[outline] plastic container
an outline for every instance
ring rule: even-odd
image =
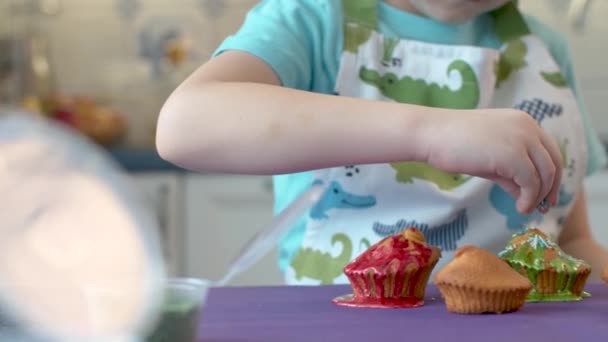
[[[206,280],[190,278],[173,278],[168,280],[165,293],[165,297],[157,323],[152,331],[145,339],[146,342],[195,342],[197,334],[197,328],[203,306],[211,283]]]

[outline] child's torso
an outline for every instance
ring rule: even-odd
[[[422,230],[429,242],[442,248],[445,262],[456,248],[465,244],[473,244],[495,251],[500,249],[511,234],[532,223],[555,235],[559,232],[561,224],[585,171],[586,159],[584,134],[575,100],[567,87],[558,86],[542,74],[559,75],[559,68],[539,40],[533,37],[520,37],[506,44],[501,51],[478,46],[501,45],[492,30],[479,30],[493,23],[489,17],[482,17],[471,23],[457,27],[437,24],[436,30],[442,31],[438,43],[418,40],[429,33],[412,33],[408,39],[395,39],[391,34],[398,30],[382,21],[383,15],[389,17],[388,24],[399,15],[383,5],[375,19],[374,30],[365,30],[370,23],[350,22],[346,27],[333,92],[337,95],[450,108],[517,107],[528,112],[562,144],[566,158],[561,205],[544,216],[539,214],[521,215],[516,211],[514,200],[499,187],[484,179],[446,173],[421,163],[398,163],[378,165],[356,165],[277,177],[277,192],[281,192],[281,186],[291,187],[290,191],[305,189],[312,181],[323,182],[329,186],[325,196],[283,241],[281,257],[287,263],[286,280],[292,284],[321,284],[346,282],[341,268],[371,243],[413,225]],[[312,91],[327,92],[327,84],[320,84]],[[512,64],[506,69],[496,69],[505,60]],[[412,20],[429,21],[418,17]]]

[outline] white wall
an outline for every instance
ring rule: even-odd
[[[233,33],[241,24],[247,12],[258,0],[138,0],[142,8],[130,22],[125,21],[116,8],[117,0],[60,0],[62,4],[61,12],[55,16],[38,18],[37,22],[51,43],[51,63],[57,78],[58,91],[68,94],[88,95],[107,102],[124,113],[130,121],[130,131],[129,144],[153,146],[154,129],[158,112],[164,100],[183,78],[206,60],[225,37]],[[149,63],[138,57],[139,43],[138,36],[145,27],[155,26],[150,22],[159,18],[164,22],[176,23],[187,32],[193,51],[188,63],[170,75],[159,79],[150,79],[148,72]],[[0,0],[0,35],[9,31],[18,31],[26,21],[9,15],[10,3],[19,3],[25,0]],[[226,6],[219,15],[211,13],[204,7],[204,4],[220,3]]]
[[[257,1],[253,0],[140,0],[141,10],[130,24],[125,22],[116,10],[115,3],[119,0],[62,0],[62,12],[57,16],[40,21],[52,42],[52,61],[58,76],[59,89],[69,93],[82,93],[108,99],[125,112],[131,121],[134,134],[131,138],[132,144],[152,144],[155,117],[164,99],[182,77],[205,60],[224,38],[239,27],[246,13]],[[571,29],[566,21],[566,9],[570,0],[527,0],[520,2],[525,10],[564,33],[570,42],[577,72],[594,124],[603,135],[608,135],[608,117],[605,113],[604,99],[608,96],[608,64],[605,57],[608,52],[608,20],[608,0],[593,0],[586,31],[581,34]],[[189,31],[196,54],[187,66],[172,78],[151,81],[144,76],[145,65],[136,59],[138,47],[137,34],[154,17],[162,17],[170,21],[176,21]],[[0,33],[20,22],[14,18],[7,18],[7,4],[24,0],[4,0],[0,6]],[[201,4],[221,3],[226,7],[219,15],[208,13]]]

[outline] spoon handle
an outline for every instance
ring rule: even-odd
[[[325,186],[315,184],[308,190],[301,195],[279,214],[273,220],[270,225],[253,236],[243,247],[241,251],[233,261],[225,275],[213,285],[218,286],[224,286],[230,282],[236,275],[249,268],[265,255],[273,248],[284,233],[314,205],[318,202],[325,189]]]

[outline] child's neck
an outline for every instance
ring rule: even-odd
[[[416,9],[409,1],[399,0],[384,0],[387,4],[391,5],[391,6],[410,13],[420,16],[422,16],[422,14],[418,11]]]

